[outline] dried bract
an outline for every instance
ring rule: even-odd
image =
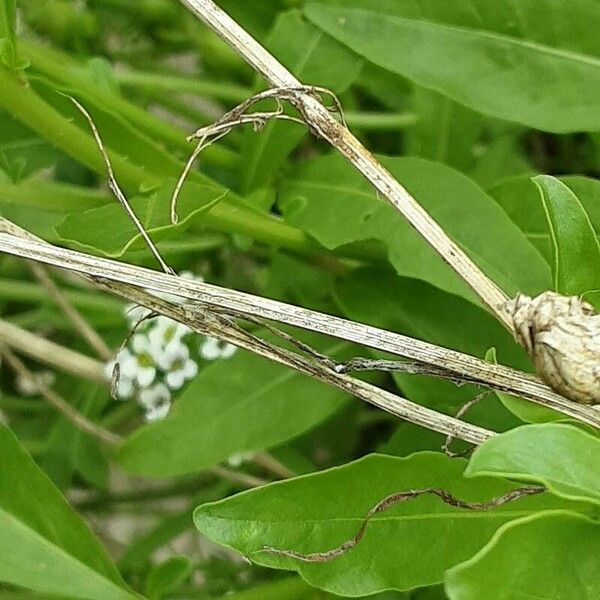
[[[521,294],[503,306],[514,321],[516,339],[528,352],[533,360],[539,375],[549,386],[567,398],[582,404],[600,404],[600,316],[591,305],[577,297],[566,297],[553,292],[546,292],[533,299]]]

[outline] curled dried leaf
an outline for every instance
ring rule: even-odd
[[[578,403],[591,405],[600,403],[600,316],[591,305],[575,296],[568,297],[552,292],[546,292],[533,299],[521,293],[503,306],[514,322],[516,339],[528,352],[533,360],[539,375],[549,386],[564,396]]]

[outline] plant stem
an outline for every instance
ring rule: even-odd
[[[93,138],[49,105],[29,87],[21,82],[12,74],[0,65],[0,106],[45,138],[67,153],[80,163],[101,175],[106,175],[104,161]],[[306,255],[318,255],[323,253],[321,247],[302,231],[285,223],[279,219],[244,206],[241,200],[231,192],[201,217],[204,225],[226,233],[238,233],[276,247],[280,247]],[[162,178],[139,167],[115,152],[111,152],[111,159],[116,175],[123,187],[138,190],[141,186],[160,187],[163,183]],[[218,187],[216,183],[197,172],[193,172],[196,181]]]
[[[446,370],[450,379],[473,383],[522,397],[596,427],[600,429],[600,412],[570,401],[557,394],[535,377],[501,365],[493,364],[477,358],[402,335],[311,310],[196,281],[186,280],[154,271],[55,247],[32,239],[23,239],[22,231],[9,222],[0,218],[0,251],[35,260],[76,271],[88,277],[105,278],[104,287],[121,295],[120,286],[112,287],[107,282],[113,281],[185,298],[198,307],[199,315],[207,307],[232,315],[270,320],[331,336]],[[374,404],[408,420],[445,433],[453,433],[453,428],[467,425],[443,415],[443,422],[437,421],[439,414],[370,386],[364,390],[366,396],[375,390],[382,393]],[[339,386],[363,384],[359,380],[335,378]],[[478,427],[476,433],[463,431],[464,439],[480,439],[481,431]],[[140,304],[148,305],[147,295],[140,293]],[[243,347],[245,342],[238,339],[225,339]],[[287,359],[285,363],[299,369],[298,363]],[[185,322],[186,317],[171,317]],[[252,351],[260,353],[255,347],[249,347]],[[331,377],[331,369],[324,373]],[[161,305],[163,310],[170,310]]]
[[[83,68],[73,61],[71,57],[51,48],[42,48],[30,42],[24,42],[22,46],[35,69],[62,85],[72,88],[74,92],[81,92],[92,97],[104,107],[121,115],[136,128],[144,132],[159,142],[165,143],[186,153],[190,151],[185,139],[187,134],[178,128],[157,118],[147,111],[125,100],[116,94],[100,86],[95,85],[89,78]],[[233,168],[238,162],[238,155],[223,147],[215,146],[206,152],[206,159],[208,163],[227,168]]]
[[[5,360],[17,375],[30,380],[36,384],[40,395],[52,406],[67,418],[75,427],[84,432],[107,444],[114,445],[120,442],[121,437],[90,421],[70,404],[50,388],[40,381],[12,352],[9,348],[0,342],[0,352]]]
[[[76,290],[64,290],[65,296],[76,306],[81,309],[97,311],[96,312],[121,314],[123,306],[123,302],[105,294],[99,295],[98,292],[88,292]],[[4,300],[13,300],[22,303],[48,303],[49,299],[46,293],[36,284],[24,281],[0,278],[0,297]]]
[[[474,291],[491,312],[509,331],[514,332],[514,325],[510,317],[501,308],[508,298],[504,292],[479,269],[468,256],[444,231],[409,193],[350,132],[343,124],[338,122],[327,108],[312,95],[301,90],[303,84],[237,23],[211,0],[180,0],[184,5],[225,41],[274,87],[297,91],[294,103],[313,132],[326,140],[351,162],[360,173],[367,178],[380,194],[388,200]]]
[[[75,329],[94,351],[102,361],[106,362],[111,359],[113,352],[94,329],[71,303],[52,279],[45,268],[36,262],[28,261],[28,265],[30,269],[48,295],[61,310],[68,320],[71,322]]]
[[[345,112],[344,115],[347,125],[353,127],[367,131],[393,131],[412,126],[417,123],[417,118],[415,114],[411,113],[393,113]]]
[[[0,342],[17,352],[47,365],[82,378],[101,383],[106,384],[106,378],[104,374],[104,364],[98,361],[32,333],[4,320],[0,320]]]
[[[38,180],[27,180],[16,184],[4,182],[0,182],[0,201],[15,205],[42,208],[46,211],[64,214],[77,211],[83,211],[101,206],[112,201],[112,197],[103,191],[54,181]]]
[[[205,96],[226,102],[237,104],[252,94],[251,89],[233,83],[202,80],[189,77],[167,75],[136,71],[118,71],[115,76],[118,82],[125,87],[147,91],[187,92],[193,93],[201,96]]]

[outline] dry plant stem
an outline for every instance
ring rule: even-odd
[[[426,495],[434,495],[438,497],[445,503],[456,508],[474,511],[483,511],[499,507],[510,502],[529,496],[536,495],[546,490],[541,486],[523,486],[486,502],[466,502],[456,497],[447,490],[438,488],[425,488],[394,493],[388,496],[376,504],[367,514],[357,534],[339,546],[328,551],[304,554],[296,551],[279,549],[267,546],[261,551],[278,556],[293,558],[305,562],[313,562],[318,563],[327,562],[340,556],[357,545],[364,536],[370,521],[374,516],[398,504]]]
[[[78,102],[74,97],[67,96],[84,116],[88,122],[105,163],[108,175],[108,183],[111,191],[125,210],[165,273],[175,274],[162,258],[158,250],[150,238],[143,225],[139,220],[117,182],[108,153],[97,128],[91,116],[82,104]]]
[[[64,347],[42,337],[38,336],[7,321],[0,320],[0,341],[18,353],[57,369],[85,379],[97,382],[106,383],[103,363],[72,350]]]
[[[247,488],[253,488],[265,485],[271,482],[242,472],[236,471],[220,466],[214,466],[206,470],[221,478],[234,483],[239,484]]]
[[[147,269],[56,247],[36,240],[22,238],[23,232],[7,220],[0,218],[0,251],[75,271],[87,275],[129,284],[136,287],[175,295],[216,311],[224,311],[237,316],[271,320],[328,335],[392,354],[443,370],[448,378],[481,385],[524,398],[600,429],[600,412],[570,401],[557,394],[534,376],[451,350],[395,333],[291,305],[196,281],[186,280]]]
[[[7,345],[0,343],[0,352],[8,364],[19,377],[35,382],[40,395],[78,429],[94,437],[104,443],[112,445],[118,444],[121,440],[120,436],[90,421],[80,413],[70,404],[45,384],[20,361]]]
[[[504,292],[479,269],[457,244],[452,241],[443,230],[418,203],[350,132],[344,124],[338,122],[327,108],[314,95],[298,90],[292,103],[303,116],[311,131],[328,141],[358,169],[371,183],[380,194],[388,200],[476,293],[487,307],[508,330],[513,332],[513,322],[499,309],[508,299]],[[302,88],[302,83],[211,0],[179,0],[226,42],[274,87],[287,89]]]
[[[252,459],[253,462],[279,478],[284,479],[293,477],[297,475],[296,473],[283,464],[270,454],[266,452],[255,453]]]
[[[474,406],[491,393],[489,391],[485,391],[464,404],[456,413],[456,418],[460,419]],[[461,453],[455,453],[449,449],[454,439],[452,435],[448,435],[445,440],[441,449],[446,455],[452,458],[468,455],[471,453],[472,449],[468,449]]]
[[[63,312],[70,321],[81,336],[103,361],[107,361],[111,358],[113,353],[104,341],[66,297],[52,279],[45,268],[41,265],[35,262],[27,261],[28,266],[36,278],[46,291],[51,298]]]

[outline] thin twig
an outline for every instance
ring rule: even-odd
[[[457,419],[461,419],[470,409],[490,394],[490,391],[485,391],[464,404],[457,412],[455,416]],[[460,457],[470,454],[471,448],[461,453],[455,453],[449,449],[455,438],[450,433],[446,438],[441,448],[444,453],[451,458]]]
[[[81,336],[103,361],[107,361],[111,358],[113,354],[111,350],[100,336],[62,292],[52,279],[45,268],[38,263],[30,261],[26,261],[29,268],[33,274],[46,291],[50,297],[57,305],[71,322],[77,331]]]
[[[421,363],[417,361],[401,361],[377,359],[372,359],[360,357],[356,357],[344,363],[341,363],[335,366],[336,371],[343,373],[347,373],[361,371],[372,371],[393,372],[418,375],[424,375],[440,377],[461,385],[468,382],[465,377],[455,376],[442,366],[433,365]]]
[[[168,274],[174,274],[173,270],[165,262],[137,216],[131,207],[125,195],[122,191],[116,179],[108,153],[94,121],[89,113],[81,103],[71,96],[67,96],[84,116],[88,122],[101,154],[104,160],[107,170],[109,187],[116,198],[123,207],[134,224],[139,233],[160,265],[163,271]]]
[[[121,442],[121,437],[118,435],[89,420],[65,400],[50,388],[38,377],[28,369],[25,365],[11,350],[7,345],[0,343],[0,352],[8,364],[19,377],[34,383],[40,395],[78,429],[94,437],[104,443],[115,445]]]
[[[225,480],[238,484],[240,484],[244,487],[251,488],[260,487],[271,482],[240,471],[235,471],[222,466],[215,466],[207,469],[210,472]]]
[[[283,323],[345,340],[378,350],[388,352],[410,360],[444,369],[448,377],[462,380],[521,397],[593,426],[600,429],[600,411],[566,400],[532,375],[399,334],[288,304],[196,281],[183,279],[147,269],[56,247],[33,239],[22,239],[23,231],[5,219],[0,219],[0,252],[36,260],[78,272],[88,276],[126,283],[136,287],[174,295],[217,311],[226,311],[237,316],[249,316]]]
[[[43,337],[36,335],[9,322],[0,319],[0,341],[18,353],[29,357],[37,361],[67,373],[96,382],[106,383],[106,378],[104,374],[104,364],[92,358],[55,343]]]
[[[302,553],[292,550],[279,549],[268,546],[263,547],[262,551],[276,556],[287,557],[306,562],[322,563],[330,561],[344,554],[358,544],[364,536],[372,517],[398,504],[426,495],[434,495],[438,497],[445,503],[456,508],[477,511],[483,511],[501,506],[507,503],[544,492],[545,488],[541,486],[523,486],[497,497],[487,502],[468,502],[458,498],[445,489],[431,487],[394,493],[388,496],[379,502],[367,513],[357,534],[336,548],[324,552]]]
[[[338,122],[322,102],[306,91],[298,91],[291,102],[301,114],[312,132],[326,140],[351,162],[371,183],[379,193],[389,201],[475,292],[492,313],[509,331],[514,332],[513,322],[500,308],[508,299],[505,293],[479,269],[470,258],[445,232],[407,191],[350,132],[343,123]],[[226,42],[273,86],[277,88],[291,89],[304,87],[301,82],[238,24],[211,0],[179,0]]]
[[[252,461],[253,462],[279,478],[285,479],[293,477],[297,475],[295,472],[282,463],[269,453],[264,452],[253,454]]]

